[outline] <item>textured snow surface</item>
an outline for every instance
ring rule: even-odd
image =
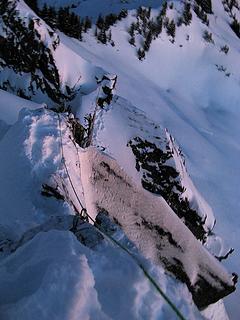
[[[167,132],[152,120],[147,117],[145,113],[132,105],[126,100],[118,96],[114,96],[112,103],[108,108],[102,109],[99,110],[96,116],[94,131],[94,137],[93,144],[115,159],[120,165],[126,171],[128,175],[132,177],[137,184],[140,184],[140,175],[135,168],[136,161],[131,149],[128,145],[129,141],[133,138],[138,137],[145,140],[150,141],[162,147],[160,141],[166,144],[172,150],[174,163],[172,164],[180,174],[182,186],[186,189],[182,197],[186,197],[198,211],[201,217],[206,218],[206,225],[210,230],[213,226],[214,222],[214,216],[212,210],[196,189],[187,172],[183,160],[179,154],[178,149],[169,133]]]
[[[53,198],[45,198],[40,195],[41,183],[53,184],[54,178],[59,182],[61,176],[66,182],[65,188],[69,191],[69,198],[75,200],[63,171],[59,146],[59,130],[62,129],[62,137],[66,158],[66,162],[80,199],[82,194],[79,178],[79,165],[76,149],[73,148],[70,134],[65,121],[66,116],[62,115],[60,128],[58,116],[51,111],[44,109],[29,111],[25,109],[20,112],[19,119],[8,131],[1,141],[1,173],[1,204],[0,211],[1,221],[0,230],[1,242],[5,240],[16,241],[27,231],[33,229],[38,231],[34,238],[28,233],[27,241],[23,241],[13,253],[1,253],[0,258],[0,318],[25,320],[30,319],[120,319],[126,318],[133,319],[175,319],[174,314],[153,289],[133,260],[117,248],[105,241],[94,249],[90,249],[79,242],[73,234],[65,230],[52,230],[47,227],[46,223],[52,215],[60,214],[67,215],[74,213],[71,205],[66,201],[58,201]],[[188,319],[197,319],[201,317],[194,307],[189,293],[186,287],[166,275],[161,268],[154,267],[146,260],[146,264],[162,288],[174,301]],[[125,245],[129,245],[129,241],[120,230],[117,237]],[[32,229],[45,223],[45,227]]]
[[[152,119],[163,127],[168,128],[170,133],[175,137],[178,145],[180,145],[186,160],[188,171],[194,184],[212,208],[217,221],[215,232],[221,235],[235,251],[225,263],[231,271],[240,273],[239,264],[239,234],[240,222],[238,213],[240,209],[239,204],[239,181],[240,171],[239,166],[240,150],[239,146],[240,126],[240,120],[239,105],[240,101],[239,80],[239,53],[240,47],[239,40],[229,26],[229,20],[224,11],[221,1],[212,1],[215,16],[209,16],[210,23],[209,30],[193,13],[193,20],[190,26],[177,27],[175,44],[171,44],[165,33],[153,42],[145,60],[140,63],[136,57],[136,52],[134,47],[129,46],[127,30],[129,23],[124,20],[112,28],[112,38],[115,43],[115,47],[101,45],[91,36],[86,35],[84,42],[71,41],[65,37],[63,41],[85,58],[111,72],[118,75],[117,93],[145,112]],[[239,291],[225,299],[230,318],[238,320],[240,311],[239,306]],[[206,43],[201,36],[206,28],[213,34],[214,44]],[[231,73],[229,77],[218,70],[216,65],[223,66]],[[230,49],[227,55],[220,51],[220,46],[228,45]],[[129,21],[133,19],[129,13]]]
[[[145,112],[146,116],[160,124],[162,128],[167,127],[182,148],[193,183],[211,206],[217,219],[216,232],[222,235],[237,252],[225,262],[230,270],[239,272],[239,235],[240,221],[238,215],[239,209],[239,156],[240,117],[239,108],[240,97],[239,84],[239,40],[229,27],[221,2],[213,0],[214,16],[210,16],[210,30],[213,34],[215,45],[205,43],[201,36],[206,27],[194,15],[191,26],[178,27],[176,41],[172,44],[164,33],[152,45],[145,61],[138,62],[135,49],[128,44],[127,26],[133,18],[130,13],[128,18],[114,26],[112,32],[115,47],[101,45],[89,34],[84,36],[84,43],[60,35],[61,43],[54,55],[61,77],[62,83],[79,88],[81,93],[72,104],[74,111],[81,119],[93,109],[97,94],[95,76],[103,74],[103,69],[118,75],[117,93]],[[99,253],[93,253],[78,242],[70,232],[51,231],[37,236],[22,248],[0,262],[0,279],[6,279],[5,288],[0,284],[0,315],[3,319],[35,319],[39,311],[39,319],[54,319],[64,315],[66,319],[94,319],[95,313],[99,315],[98,319],[118,318],[143,319],[171,319],[173,313],[164,313],[161,302],[154,294],[145,280],[125,257],[121,258],[118,251],[103,246]],[[68,137],[72,136],[63,119],[61,130],[57,115],[45,110],[20,112],[19,121],[15,124],[19,111],[23,106],[34,110],[40,106],[11,96],[0,91],[0,188],[0,240],[8,238],[14,240],[18,239],[24,231],[48,220],[49,216],[61,213],[65,215],[73,214],[73,205],[80,210],[76,197],[70,187],[62,164],[59,143],[62,130],[67,165],[81,200],[91,201],[88,191],[84,196],[80,174],[79,150]],[[126,148],[120,148],[129,136],[120,122],[108,121],[112,126],[108,130],[104,124],[111,111],[102,122],[100,113],[97,118],[96,145],[106,148],[106,152],[116,159],[137,185],[141,179],[134,168],[134,157],[128,154]],[[79,1],[75,12],[96,17],[99,12],[117,12],[123,6],[134,8],[146,2],[154,7],[159,5],[160,1],[130,1],[126,5],[119,1],[89,1]],[[199,318],[186,303],[191,301],[185,287],[166,277],[161,270],[157,268],[156,277],[164,288],[168,288],[177,304],[183,308],[188,319]],[[64,179],[68,192],[67,201],[58,201],[53,198],[44,198],[40,195],[43,183],[61,184]],[[226,299],[230,319],[239,319],[239,291]],[[221,302],[207,310],[208,319],[227,319]],[[13,77],[19,85],[27,86],[26,78],[6,73],[6,77]],[[21,0],[19,7],[23,16],[33,15]],[[220,47],[226,44],[231,48],[226,56],[220,51]],[[230,74],[229,78],[215,66],[225,66]],[[48,0],[47,3],[69,4],[68,0]],[[222,251],[221,239],[215,243],[217,253]],[[43,96],[35,95],[33,100],[43,104]],[[46,30],[44,24],[41,34],[46,37]],[[130,307],[121,309],[122,302]],[[82,290],[72,290],[75,285]],[[116,285],[116,281],[121,284],[121,289]],[[209,212],[212,210],[202,202]],[[78,298],[82,291],[86,294]],[[85,296],[90,297],[87,304]],[[61,295],[56,298],[56,291]]]
[[[0,89],[0,111],[1,109],[0,115],[0,119],[9,125],[13,124],[17,121],[19,113],[22,108],[35,109],[39,108],[42,106],[41,105],[16,96]]]
[[[86,207],[94,220],[99,210],[105,210],[125,230],[126,234],[138,247],[142,253],[156,263],[168,260],[167,266],[172,261],[180,261],[182,268],[187,275],[193,287],[198,285],[198,279],[206,278],[209,283],[214,286],[214,282],[221,279],[217,285],[221,287],[222,281],[231,286],[232,284],[231,278],[217,260],[212,257],[203,247],[179,218],[174,213],[162,197],[157,197],[142,189],[138,188],[120,168],[116,161],[112,160],[107,156],[92,148],[80,154],[82,179],[84,188],[84,192],[87,196]],[[160,226],[160,237],[154,229],[154,226]]]

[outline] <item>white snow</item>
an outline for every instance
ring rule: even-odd
[[[92,250],[78,242],[73,234],[65,230],[51,230],[51,223],[46,222],[54,215],[70,215],[74,213],[72,203],[80,210],[79,205],[71,188],[61,160],[60,135],[61,129],[65,161],[80,199],[84,201],[79,165],[78,152],[71,139],[71,133],[66,123],[67,115],[60,115],[61,123],[60,127],[57,114],[47,109],[28,110],[24,108],[20,113],[18,121],[11,126],[0,142],[0,173],[1,179],[0,210],[1,222],[0,229],[1,245],[8,240],[17,242],[25,232],[26,240],[20,242],[13,253],[0,255],[0,318],[9,320],[52,319],[80,320],[95,319],[150,319],[154,320],[167,319],[174,319],[175,315],[153,288],[134,261],[123,252],[106,241],[99,245],[97,249]],[[202,319],[192,302],[190,294],[184,285],[165,275],[163,270],[147,262],[148,267],[162,288],[172,299],[188,319]],[[53,186],[59,185],[59,189],[65,197],[65,202],[41,196],[41,188],[44,183]],[[121,237],[125,244],[130,244],[122,232]],[[45,223],[44,227],[40,226]]]
[[[192,181],[211,207],[217,220],[216,232],[228,241],[229,245],[238,248],[240,239],[238,230],[240,226],[239,211],[239,155],[240,118],[239,107],[240,98],[239,83],[239,40],[230,28],[220,0],[213,3],[214,16],[210,17],[210,31],[213,35],[214,44],[206,43],[202,38],[202,33],[207,27],[194,16],[190,26],[177,28],[175,44],[171,43],[164,32],[152,45],[146,59],[141,62],[136,59],[136,49],[128,44],[127,26],[134,18],[134,11],[124,20],[111,29],[115,47],[100,45],[90,34],[84,35],[84,42],[70,39],[60,33],[61,44],[54,54],[63,85],[77,86],[83,95],[73,102],[74,110],[81,119],[92,110],[97,87],[94,75],[102,75],[104,70],[118,75],[117,94],[125,99],[126,103],[138,106],[148,117],[169,130],[183,150]],[[133,319],[170,319],[171,313],[163,313],[161,304],[139,272],[116,251],[110,248],[105,252],[105,247],[95,254],[77,242],[70,232],[51,231],[45,234],[40,234],[17,252],[0,262],[0,277],[5,280],[5,288],[0,284],[1,307],[0,314],[3,319],[31,319],[39,313],[39,319],[48,319],[47,314],[65,319],[94,319],[96,313],[102,319],[122,317]],[[15,124],[19,111],[23,107],[35,109],[41,106],[9,95],[1,90],[0,112],[0,197],[1,235],[15,240],[27,229],[45,221],[49,216],[60,212],[65,215],[74,214],[71,203],[57,201],[51,198],[46,199],[39,195],[43,183],[53,184],[57,176],[57,182],[65,180],[69,194],[68,198],[80,209],[68,181],[62,165],[59,147],[59,125],[57,116],[46,110],[20,112],[19,121]],[[135,181],[140,181],[137,173],[133,171],[134,161],[121,146],[131,132],[123,132],[121,122],[112,118],[111,110],[106,113],[104,121],[99,112],[97,119],[98,134],[94,144],[102,146],[104,140],[106,150]],[[78,156],[78,151],[67,136],[71,135],[63,119],[62,127],[67,165],[81,198],[91,211],[89,189],[82,189]],[[79,1],[76,12],[95,17],[101,12],[119,11],[121,6],[137,7],[145,1],[130,1],[126,4],[103,1]],[[184,302],[191,301],[184,286],[176,286],[176,282],[162,275],[161,285],[170,286],[169,292],[177,291],[174,300],[186,310],[189,319],[196,317]],[[239,319],[239,291],[225,300],[230,319]],[[231,270],[240,273],[238,251],[225,263]],[[227,316],[219,305],[207,312],[210,320],[214,313],[217,320]],[[5,77],[16,77],[16,83],[28,84],[26,78],[7,73]],[[229,54],[220,53],[220,47],[226,44],[230,47]],[[22,1],[19,8],[29,15],[29,10]],[[120,309],[121,303],[128,303],[133,309]],[[230,76],[220,71],[216,65],[225,67]],[[39,103],[45,102],[42,95],[33,98]],[[111,127],[103,126],[109,116]],[[211,212],[207,204],[202,200],[203,207]],[[152,7],[159,5],[160,1],[152,1]],[[62,5],[70,2],[63,0],[56,1]],[[121,291],[117,286],[116,280],[121,284]],[[181,296],[182,300],[177,300],[177,295]],[[104,274],[107,267],[109,272]]]
[[[0,115],[0,119],[9,125],[13,124],[17,121],[20,110],[25,107],[25,108],[32,109],[37,109],[43,107],[43,105],[39,104],[33,102],[16,96],[5,91],[0,89],[0,111],[1,109]]]
[[[214,44],[205,43],[201,35],[207,28],[193,13],[193,20],[190,26],[177,27],[175,44],[172,44],[164,33],[157,40],[153,42],[145,60],[141,62],[136,58],[136,49],[128,44],[127,40],[129,36],[126,31],[129,24],[125,19],[112,28],[112,38],[115,43],[115,47],[99,44],[91,35],[84,35],[85,41],[81,42],[64,38],[64,42],[88,60],[110,72],[118,75],[117,94],[123,97],[142,110],[164,128],[168,128],[185,155],[188,171],[194,184],[212,208],[217,221],[215,232],[221,235],[228,242],[229,246],[236,248],[235,252],[225,263],[231,271],[240,272],[239,265],[239,254],[238,249],[240,240],[239,235],[240,221],[238,215],[240,209],[238,200],[240,197],[238,184],[240,175],[239,166],[240,149],[238,141],[240,134],[240,120],[239,105],[240,101],[239,80],[239,53],[240,47],[239,40],[229,27],[221,1],[212,1],[215,15],[209,16],[210,22],[209,31],[213,33]],[[239,291],[226,298],[227,308],[231,319],[238,319],[239,309]],[[227,68],[230,73],[229,77],[217,70],[216,64]],[[230,48],[227,56],[219,49],[226,44]],[[129,13],[129,21],[133,19]]]

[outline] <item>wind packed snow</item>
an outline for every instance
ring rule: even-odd
[[[70,126],[72,114],[59,114],[47,108],[57,106],[44,93],[37,90],[30,101],[13,95],[18,89],[29,90],[30,74],[18,73],[9,68],[1,69],[1,81],[11,80],[15,86],[9,93],[0,89],[0,303],[0,320],[57,319],[75,320],[126,319],[176,319],[174,313],[156,292],[132,258],[105,239],[92,246],[82,243],[68,227],[50,227],[49,221],[56,219],[60,216],[67,221],[82,210],[79,199],[92,217],[96,218],[99,209],[105,209],[113,216],[120,218],[121,222],[113,236],[136,255],[187,319],[238,320],[240,312],[239,305],[239,290],[200,313],[194,304],[187,286],[166,273],[159,263],[153,235],[149,232],[145,239],[133,224],[138,222],[136,212],[139,206],[144,207],[143,217],[164,225],[169,232],[177,237],[177,243],[184,248],[184,252],[165,252],[167,256],[177,256],[183,263],[193,284],[199,271],[212,283],[214,272],[228,284],[232,285],[231,272],[240,273],[239,263],[240,223],[239,215],[240,138],[239,39],[232,31],[221,1],[212,1],[214,15],[209,15],[210,25],[206,27],[194,14],[190,26],[177,26],[175,41],[171,42],[165,31],[153,42],[143,61],[139,61],[136,56],[136,48],[129,44],[128,27],[135,19],[136,10],[140,5],[151,6],[153,18],[158,12],[161,1],[151,0],[114,1],[110,0],[98,1],[40,0],[40,4],[46,3],[57,6],[74,5],[71,10],[82,16],[90,16],[95,21],[99,14],[117,13],[123,8],[129,9],[128,16],[111,27],[114,46],[100,44],[94,36],[94,27],[85,34],[82,42],[70,38],[57,30],[51,38],[52,29],[41,20],[35,25],[45,45],[51,50],[60,78],[60,89],[65,94],[70,87],[78,92],[70,104],[73,113],[83,124],[87,115],[95,113],[92,141],[94,147],[84,150],[76,143]],[[185,195],[206,220],[206,226],[211,230],[217,220],[213,235],[204,247],[194,237],[161,197],[154,196],[141,188],[141,173],[136,170],[135,158],[127,144],[135,135],[152,139],[164,133],[173,152],[174,163],[180,174],[182,183],[186,190]],[[110,106],[100,109],[95,106],[101,87],[96,80],[109,73],[117,75],[116,93]],[[103,183],[101,173],[96,180],[95,172],[100,161],[105,161],[117,175],[128,183],[128,188],[109,175]],[[36,14],[21,0],[17,4],[20,16],[26,22]],[[226,271],[208,251],[218,256],[223,255],[230,246],[236,249],[223,264],[230,273]],[[181,7],[180,1],[174,1],[175,9],[166,11],[169,17],[174,18]],[[206,43],[202,36],[207,28],[212,34],[215,43]],[[23,235],[28,235],[21,245],[11,252],[11,248],[20,243]],[[179,157],[177,145],[181,147],[186,163]],[[220,48],[225,45],[229,46],[229,54],[224,54]],[[55,40],[60,42],[56,49],[52,48]]]
[[[91,249],[81,244],[72,233],[66,230],[47,230],[38,226],[35,236],[22,243],[15,252],[9,253],[7,249],[10,244],[2,242],[7,239],[10,243],[16,241],[27,231],[43,223],[50,226],[47,222],[50,217],[59,213],[63,215],[74,215],[73,206],[66,201],[59,201],[53,198],[44,198],[40,195],[41,183],[53,183],[54,179],[58,181],[62,178],[67,182],[61,161],[61,152],[59,148],[59,128],[58,116],[51,111],[40,109],[33,111],[24,110],[20,112],[19,119],[9,130],[2,140],[0,148],[5,151],[0,153],[1,173],[1,191],[1,223],[0,228],[2,251],[0,258],[0,276],[2,280],[0,284],[0,319],[50,319],[121,319],[125,318],[138,319],[175,319],[174,314],[153,289],[150,284],[134,261],[127,255],[107,241],[102,242],[95,248]],[[149,269],[154,275],[164,291],[172,298],[183,313],[187,314],[188,319],[201,318],[191,301],[190,295],[185,286],[168,277],[161,268],[153,267],[148,261]],[[69,147],[72,143],[67,130],[65,118],[62,116],[62,136],[66,157],[66,163],[69,168],[71,177],[81,197],[81,182],[79,182],[79,164],[76,150]],[[122,232],[117,236],[122,238],[125,244],[130,243]],[[70,187],[66,184],[66,188],[70,191]],[[75,200],[74,195],[68,196]]]
[[[215,232],[222,235],[230,247],[235,248],[235,253],[224,262],[228,268],[239,273],[239,235],[240,221],[238,215],[239,209],[239,180],[240,172],[239,165],[240,151],[239,147],[240,123],[239,105],[240,99],[238,66],[240,45],[237,37],[230,29],[221,1],[212,1],[214,16],[209,15],[210,23],[210,31],[213,35],[214,45],[203,40],[202,35],[206,28],[193,13],[193,19],[190,26],[177,27],[175,43],[173,45],[164,33],[153,42],[145,60],[138,61],[135,50],[128,43],[127,27],[130,23],[124,20],[112,28],[112,38],[115,43],[115,47],[98,44],[92,36],[85,35],[85,42],[70,41],[64,36],[63,41],[93,63],[102,67],[110,72],[118,75],[117,93],[142,110],[164,128],[166,127],[175,138],[186,159],[188,171],[195,185],[214,211],[217,222]],[[239,311],[239,289],[236,292],[225,299],[228,312],[231,319],[238,319]],[[216,65],[223,65],[230,74],[229,78],[217,69]],[[230,47],[228,54],[220,53],[220,47],[226,44]],[[131,19],[131,12],[127,19]]]

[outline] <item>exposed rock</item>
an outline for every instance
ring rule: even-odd
[[[208,232],[204,226],[204,221],[196,210],[192,209],[187,197],[183,197],[184,189],[181,183],[179,173],[174,166],[169,160],[173,159],[173,155],[168,145],[167,144],[165,150],[163,150],[158,146],[152,142],[137,137],[130,140],[128,144],[131,148],[136,158],[136,168],[138,172],[141,168],[142,176],[142,184],[143,188],[155,194],[158,194],[162,196],[177,215],[182,220],[195,236],[198,239],[204,242]]]
[[[233,280],[220,263],[207,251],[166,203],[162,197],[157,197],[146,191],[137,187],[114,160],[92,148],[81,154],[81,173],[83,182],[84,190],[88,190],[88,199],[86,199],[86,203],[93,218],[100,212],[107,212],[112,221],[116,220],[119,225],[121,225],[128,238],[132,241],[145,256],[152,259],[156,263],[162,265],[177,278],[186,284],[192,294],[195,303],[201,309],[217,301],[235,290],[235,284]]]

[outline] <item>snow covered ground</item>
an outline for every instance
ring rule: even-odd
[[[76,147],[72,145],[71,134],[68,130],[65,117],[61,116],[61,128],[59,124],[58,117],[54,112],[45,109],[29,110],[25,109],[20,112],[18,121],[11,126],[0,142],[1,192],[1,205],[0,212],[1,216],[0,235],[1,250],[0,259],[0,315],[1,319],[60,319],[121,319],[125,318],[138,319],[175,319],[175,315],[154,290],[134,261],[123,252],[106,241],[98,244],[96,248],[89,248],[77,241],[74,235],[66,229],[53,226],[51,231],[51,223],[47,221],[61,212],[62,219],[74,213],[74,204],[69,201],[77,201],[73,194],[61,162],[61,151],[59,147],[61,130],[64,150],[66,157],[66,164],[82,201],[82,195],[77,152]],[[146,261],[138,254],[164,290],[178,306],[188,319],[202,318],[191,301],[190,295],[184,285],[167,276],[161,268],[152,265]],[[54,185],[58,186],[58,191],[65,197],[60,201],[53,197],[43,197],[41,194],[42,184]],[[27,241],[20,241],[15,252],[11,253],[6,249],[27,231]],[[122,232],[118,231],[117,238],[124,245],[133,246]]]
[[[239,158],[240,115],[239,108],[240,97],[239,84],[239,40],[230,28],[221,1],[213,1],[214,16],[209,16],[214,44],[205,42],[201,35],[207,27],[198,20],[194,13],[191,25],[177,28],[175,43],[170,42],[165,30],[158,39],[153,42],[145,60],[140,62],[136,56],[136,48],[129,45],[127,29],[135,14],[135,10],[131,11],[128,17],[112,28],[112,37],[115,47],[98,43],[91,33],[84,35],[84,42],[79,42],[60,34],[61,44],[53,55],[60,72],[62,85],[79,86],[80,94],[72,103],[73,112],[81,119],[93,109],[97,95],[95,76],[101,76],[105,70],[118,76],[116,91],[128,104],[136,106],[163,128],[167,128],[181,146],[192,181],[211,207],[217,220],[215,232],[237,251],[225,262],[229,270],[240,273],[239,264],[239,234],[240,220],[238,216],[240,195],[238,185],[240,175]],[[124,319],[174,319],[171,312],[167,310],[132,261],[108,244],[100,244],[96,250],[91,250],[77,241],[70,231],[53,231],[40,233],[24,246],[0,262],[0,277],[6,281],[0,284],[0,316],[4,319],[32,319],[37,312],[39,319],[48,319],[49,313],[53,318],[74,319]],[[79,149],[69,137],[71,133],[63,115],[61,128],[58,116],[52,111],[37,108],[44,106],[23,100],[0,90],[0,180],[1,191],[0,195],[1,211],[0,240],[7,239],[14,241],[27,230],[45,222],[54,214],[70,215],[81,209],[67,178],[61,158],[60,141],[62,132],[64,149],[67,156],[66,162],[83,204],[89,195],[82,186],[80,171]],[[104,119],[99,116],[96,120],[97,132],[95,130],[94,143],[104,148],[136,182],[140,180],[134,161],[125,148],[115,148],[125,143],[126,135],[120,122],[108,121],[108,127],[104,126]],[[188,319],[199,319],[200,315],[193,306],[186,287],[167,277],[160,267],[151,266],[156,278],[181,309]],[[126,3],[102,0],[101,7],[97,1],[80,1],[75,11],[95,17],[101,12],[117,12],[122,5],[132,9],[146,3],[155,9],[160,3],[156,1],[130,1]],[[239,319],[239,291],[225,299],[230,319]],[[64,200],[58,201],[53,197],[45,198],[40,195],[44,184],[55,186],[60,194],[64,194]],[[215,314],[212,319],[228,319],[221,303],[213,307]],[[224,54],[220,48],[227,44],[230,48],[228,54]],[[57,1],[49,0],[48,3],[63,4],[63,0]],[[170,9],[167,14],[172,17],[177,13]],[[42,103],[40,97],[32,97],[36,101]],[[18,111],[24,106],[34,111],[26,110]],[[28,9],[22,5],[28,17]],[[129,308],[120,308],[127,303]],[[174,4],[179,7],[179,0]],[[213,223],[212,216],[208,223]],[[153,15],[158,11],[152,10]]]
[[[238,215],[240,209],[238,200],[240,196],[238,184],[240,173],[239,161],[240,153],[239,142],[240,130],[239,123],[240,119],[239,106],[240,99],[238,66],[240,45],[237,37],[231,30],[226,20],[226,15],[220,1],[213,1],[214,16],[209,16],[211,30],[215,44],[207,43],[202,39],[202,34],[206,27],[193,15],[193,20],[190,26],[177,27],[175,44],[172,44],[164,33],[153,43],[145,60],[140,62],[136,57],[136,50],[127,43],[128,36],[126,29],[129,24],[125,20],[112,29],[112,38],[115,43],[115,47],[107,46],[97,43],[93,37],[85,36],[85,41],[80,43],[63,37],[71,48],[93,63],[102,67],[110,72],[118,75],[117,93],[144,111],[163,127],[167,127],[181,147],[186,158],[187,167],[193,181],[212,208],[217,221],[215,231],[220,234],[235,250],[234,254],[226,261],[226,265],[233,271],[239,272],[239,233],[240,221]],[[231,319],[238,319],[239,309],[239,291],[225,299],[228,311]],[[231,48],[227,56],[219,49],[226,44]],[[230,73],[229,77],[219,70],[216,65],[225,67]]]

